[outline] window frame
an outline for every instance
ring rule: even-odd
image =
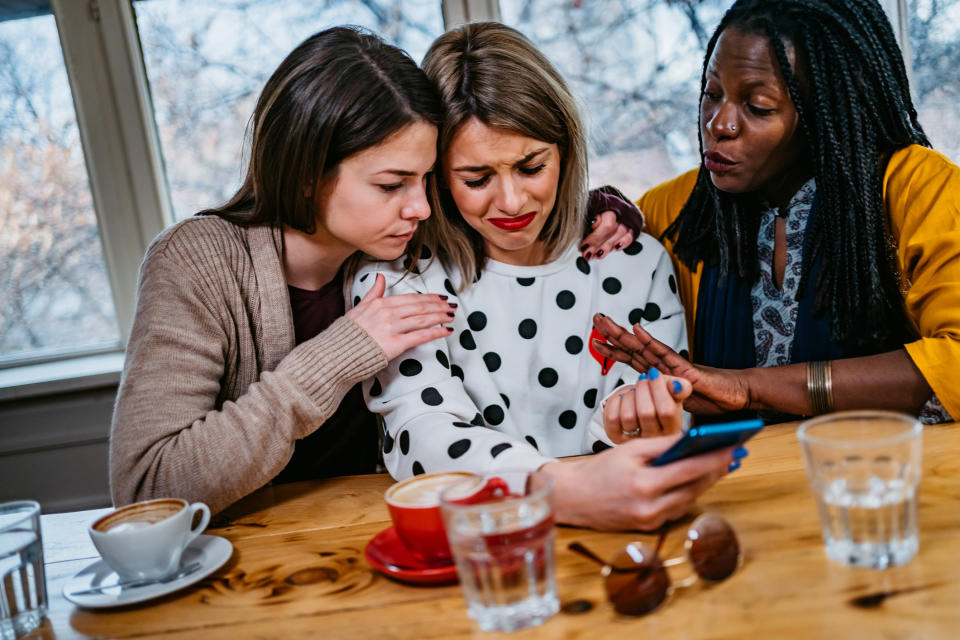
[[[132,0],[49,0],[55,18],[72,93],[100,237],[119,330],[120,345],[109,353],[124,352],[134,315],[138,268],[151,240],[174,221],[173,212]],[[102,353],[81,353],[46,358],[43,364],[30,363],[30,359],[4,367],[0,381],[0,399],[75,390],[80,385],[118,382],[122,359],[103,360]],[[439,0],[445,29],[470,21],[500,19],[499,0]],[[880,0],[892,21],[908,70],[911,74],[906,0]],[[92,360],[110,363],[108,370],[87,378],[85,363]],[[38,384],[37,376],[49,378],[49,383]]]

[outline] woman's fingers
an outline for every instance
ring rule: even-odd
[[[632,394],[631,387],[621,387],[608,398],[603,406],[604,428],[607,435],[615,444],[619,444],[637,435],[631,432],[638,427],[634,418],[626,423],[622,422],[622,405],[632,405],[632,400],[628,399]]]
[[[616,218],[616,214],[612,211],[604,211],[596,216],[592,224],[592,231],[583,241],[580,246],[581,255],[585,259],[589,260],[594,257],[601,257],[609,251],[603,249],[605,244],[616,236],[619,226]]]
[[[616,228],[611,236],[598,247],[595,257],[602,258],[614,251],[619,250],[629,245],[633,240],[632,232],[622,224],[617,224]]]

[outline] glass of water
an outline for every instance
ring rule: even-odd
[[[829,558],[851,566],[881,569],[908,563],[918,551],[917,493],[922,472],[921,459],[922,426],[916,418],[899,413],[880,411],[850,411],[826,415],[804,422],[797,431],[805,456],[807,471],[818,506],[826,552]]]
[[[47,612],[47,598],[40,524],[40,505],[34,501],[17,501],[0,504],[0,640],[11,640],[26,634],[40,626]]]
[[[506,471],[485,476],[479,490],[475,479],[450,486],[441,496],[441,506],[448,538],[457,568],[469,615],[484,631],[511,631],[540,624],[559,610],[559,603],[556,592],[554,553],[555,536],[552,479],[542,472]]]

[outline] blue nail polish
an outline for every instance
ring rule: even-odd
[[[747,457],[749,454],[747,448],[741,446],[736,448],[733,452],[733,459],[738,460]]]
[[[648,375],[650,380],[655,380],[659,378],[660,377],[660,373],[657,368],[653,367],[651,367],[648,371]]]
[[[637,379],[639,381],[648,379],[648,375],[645,373],[640,373]]]
[[[740,468],[741,464],[739,461],[734,461],[729,465],[728,470],[728,472],[732,472]]]
[[[672,380],[672,385],[673,393],[675,394],[679,394],[682,390],[682,386],[680,382],[675,380],[673,382]]]
[[[622,397],[626,394],[622,393],[620,393],[619,392],[618,397]]]

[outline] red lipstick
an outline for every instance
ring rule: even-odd
[[[499,228],[510,231],[521,229],[525,227],[532,222],[536,215],[534,211],[514,217],[504,218],[489,218],[488,222]]]

